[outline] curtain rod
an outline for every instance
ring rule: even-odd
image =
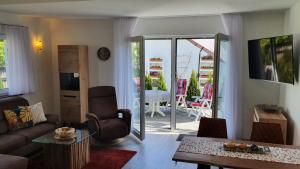
[[[0,25],[9,26],[22,27],[29,28],[27,26],[23,26],[19,25],[8,24],[0,23]]]

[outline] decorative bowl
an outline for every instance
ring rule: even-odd
[[[74,136],[75,134],[75,128],[63,127],[62,128],[58,128],[55,130],[55,134],[61,138],[70,138]]]

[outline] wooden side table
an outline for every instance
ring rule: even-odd
[[[272,113],[264,111],[260,106],[256,105],[255,107],[254,105],[254,117],[253,121],[256,122],[271,123],[280,124],[282,131],[283,136],[284,144],[286,144],[287,130],[287,120],[285,116],[283,115],[281,111],[273,112]]]
[[[48,169],[82,169],[86,165],[87,165],[90,159],[89,142],[89,136],[91,136],[87,130],[76,130],[76,137],[72,140],[68,140],[64,141],[62,140],[58,140],[54,138],[55,133],[53,132],[49,133],[38,138],[33,140],[34,143],[38,143],[43,145],[44,151],[43,150],[44,156],[44,167]]]

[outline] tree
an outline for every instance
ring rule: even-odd
[[[145,78],[145,90],[152,90],[152,82],[153,84],[152,78],[148,75],[146,75]]]
[[[139,77],[140,75],[140,47],[138,43],[131,43],[132,47],[131,45],[132,59],[132,63],[133,65],[132,64],[133,70],[133,77]]]
[[[4,89],[4,84],[3,80],[0,80],[0,90],[3,89]]]
[[[0,67],[5,67],[6,64],[5,59],[5,54],[4,45],[4,41],[2,40],[0,40]]]
[[[193,98],[191,97],[196,96],[200,96],[200,90],[198,82],[196,75],[196,72],[193,70],[191,75],[189,83],[187,92],[187,96],[186,100],[191,101],[193,101]]]
[[[166,83],[164,79],[164,75],[163,77],[162,73],[159,73],[159,79],[157,80],[157,84],[158,90],[167,91],[167,87]]]

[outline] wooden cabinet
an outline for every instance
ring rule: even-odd
[[[86,121],[86,117],[85,116],[88,111],[88,89],[89,83],[88,85],[89,80],[88,67],[88,46],[70,45],[58,45],[58,54],[60,85],[60,100],[61,120],[64,121],[74,123],[82,123]]]
[[[254,122],[272,123],[280,124],[281,126],[284,142],[286,145],[287,129],[287,120],[284,115],[283,115],[281,111],[275,112],[270,113],[265,111],[260,107],[262,106],[257,105],[255,106],[254,107]]]

